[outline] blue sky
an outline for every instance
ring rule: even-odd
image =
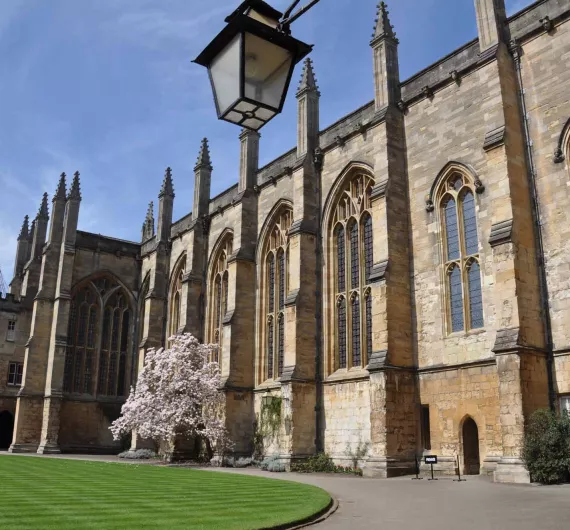
[[[193,172],[201,137],[209,138],[214,169],[211,193],[213,197],[237,181],[239,146],[239,128],[216,119],[206,71],[190,62],[223,26],[223,19],[240,3],[236,0],[0,0],[0,267],[7,282],[11,279],[17,237],[24,215],[35,216],[43,192],[54,193],[59,174],[81,172],[82,194],[79,229],[137,241],[148,202],[156,199],[166,166],[172,166],[176,193],[174,215],[175,220],[192,210]],[[326,126],[373,98],[370,40],[378,0],[324,0],[293,25],[293,35],[315,46],[312,56],[321,93],[321,126]],[[473,0],[390,0],[391,19],[400,40],[400,67],[403,80],[476,36]],[[263,165],[295,145],[296,103],[293,90],[282,114],[262,131],[260,161]],[[528,0],[506,0],[510,15],[532,3]],[[271,5],[283,10],[291,0],[274,0]],[[292,86],[296,87],[301,72],[298,66]]]

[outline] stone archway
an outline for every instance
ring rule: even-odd
[[[469,475],[480,475],[480,460],[479,441],[478,428],[476,422],[470,417],[466,417],[463,423],[462,430],[464,474]]]
[[[11,445],[13,436],[14,420],[13,416],[10,412],[6,411],[2,411],[0,414],[0,450],[8,449]]]

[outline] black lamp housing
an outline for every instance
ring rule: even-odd
[[[305,44],[282,31],[279,21],[283,14],[261,0],[246,0],[226,19],[227,25],[202,52],[193,62],[208,68],[215,101],[218,118],[252,130],[259,130],[274,117],[282,111],[294,68],[312,49],[312,45]]]

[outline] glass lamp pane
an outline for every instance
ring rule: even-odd
[[[219,114],[223,114],[240,96],[240,47],[241,35],[237,35],[214,60],[210,67],[210,71],[214,93],[217,101]]]
[[[249,33],[245,33],[245,82],[244,93],[245,97],[277,109],[279,108],[290,71],[293,66],[293,58],[290,52],[274,44]]]

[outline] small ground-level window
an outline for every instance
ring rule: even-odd
[[[421,405],[421,437],[422,445],[423,449],[427,450],[431,450],[430,422],[429,405]]]
[[[15,333],[16,321],[12,320],[11,320],[9,321],[8,322],[8,326],[7,330],[6,339],[8,341],[14,341],[15,339]]]
[[[8,379],[8,385],[15,386],[21,386],[22,382],[23,372],[23,363],[18,363],[14,362],[9,364]]]
[[[565,395],[567,396],[562,396],[560,399],[560,408],[561,412],[564,412],[570,415],[570,395]]]

